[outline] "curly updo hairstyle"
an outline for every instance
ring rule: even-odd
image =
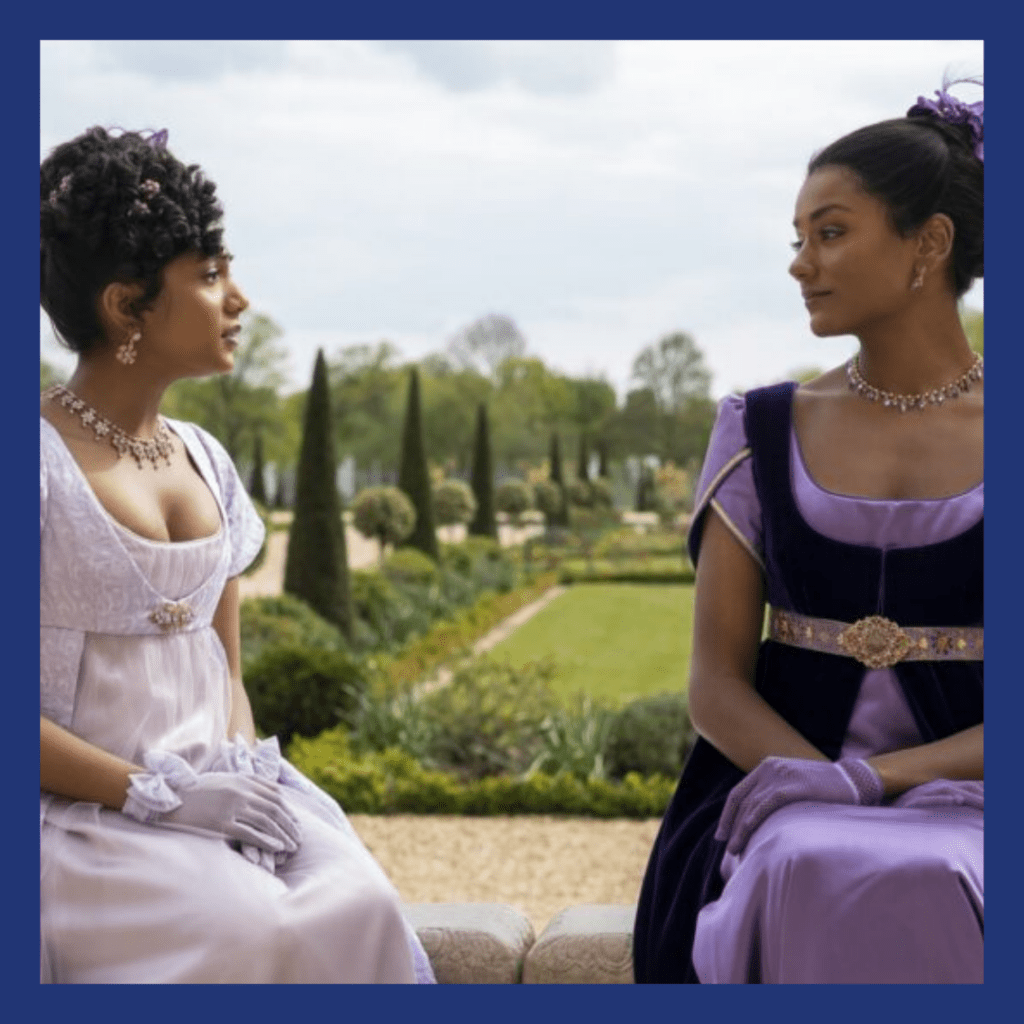
[[[58,339],[78,355],[92,351],[104,336],[97,310],[97,298],[110,282],[139,283],[144,289],[133,310],[140,314],[160,292],[162,267],[187,250],[214,257],[222,252],[221,208],[215,197],[215,184],[205,178],[197,165],[184,165],[166,149],[166,132],[145,135],[135,132],[112,133],[95,126],[74,139],[55,148],[41,165],[41,218],[40,222],[41,304],[51,320]]]
[[[887,205],[895,230],[906,238],[937,213],[947,214],[955,227],[949,281],[957,298],[966,293],[975,279],[983,277],[984,249],[984,164],[974,152],[975,140],[967,123],[951,123],[916,106],[903,118],[888,120],[856,130],[832,143],[813,157],[808,166],[808,175],[825,166],[845,166],[856,173],[866,191]]]

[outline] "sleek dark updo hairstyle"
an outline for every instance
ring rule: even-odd
[[[221,208],[215,197],[215,184],[205,178],[197,165],[184,165],[166,149],[166,131],[146,135],[127,131],[114,134],[95,126],[74,139],[55,148],[41,165],[41,218],[40,222],[41,302],[61,343],[78,354],[90,353],[101,340],[104,332],[97,311],[97,298],[110,282],[141,283],[144,290],[134,307],[138,314],[160,293],[163,266],[188,250],[212,257],[222,252]]]
[[[808,166],[808,175],[825,166],[844,166],[857,174],[865,190],[886,205],[897,233],[907,238],[933,215],[941,212],[950,217],[955,229],[949,280],[957,299],[967,292],[975,278],[983,278],[984,244],[983,218],[984,202],[984,164],[975,151],[979,139],[971,123],[944,118],[919,102],[904,118],[889,120],[861,128],[835,141],[813,157]],[[951,83],[944,82],[943,93]]]

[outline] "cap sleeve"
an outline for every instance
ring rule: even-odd
[[[220,492],[226,516],[231,553],[228,570],[228,578],[238,576],[250,565],[262,546],[266,531],[261,518],[247,492],[232,459],[221,443],[210,433],[194,424],[183,424],[171,420],[176,429],[183,426],[190,430],[199,440],[211,464]]]
[[[721,400],[697,487],[695,506],[688,541],[691,560],[696,566],[705,516],[709,508],[713,509],[733,535],[760,567],[764,569],[761,512],[753,477],[750,448],[747,441],[744,420],[744,400],[743,396],[729,395]]]

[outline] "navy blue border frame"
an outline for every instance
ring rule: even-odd
[[[1018,432],[1011,424],[1014,385],[1023,380],[1020,335],[1009,326],[1010,289],[1018,282],[1020,212],[1009,193],[1019,176],[1019,83],[1011,76],[1021,17],[997,12],[996,3],[965,6],[944,1],[901,8],[874,0],[844,6],[807,3],[686,9],[685,5],[523,2],[499,9],[463,4],[393,3],[328,12],[305,0],[271,8],[256,4],[177,5],[115,2],[100,4],[53,2],[6,13],[3,75],[5,155],[0,170],[12,202],[6,207],[9,243],[2,248],[7,311],[4,335],[8,365],[18,385],[1,402],[9,500],[2,506],[8,554],[5,679],[12,701],[8,707],[5,805],[15,811],[3,853],[8,907],[3,975],[9,984],[3,1001],[24,1019],[140,1017],[147,1021],[179,1021],[190,1012],[213,1018],[272,1020],[283,1014],[517,1020],[525,1014],[551,1019],[581,1016],[608,1021],[637,1015],[735,1020],[756,1018],[896,1021],[908,1015],[927,1022],[987,1017],[1019,1003],[1015,990],[1021,900],[1016,868],[1021,692],[1012,639],[1020,626],[1010,588],[1021,570],[1020,541],[1011,531],[1019,520]],[[39,38],[183,38],[985,38],[988,114],[993,129],[986,145],[989,199],[988,244],[991,255],[987,295],[988,332],[996,341],[989,355],[987,573],[989,691],[989,793],[993,796],[985,850],[991,889],[999,894],[988,909],[987,982],[980,988],[864,987],[780,989],[641,988],[517,987],[498,992],[483,988],[305,990],[182,988],[140,994],[127,987],[100,994],[80,989],[36,988],[38,935],[34,772],[37,747],[28,742],[36,694],[31,684],[37,660],[34,550],[27,542],[34,528],[34,445],[24,434],[33,414],[23,376],[31,373],[36,334],[35,268],[26,258],[38,230],[32,201],[38,136]],[[939,83],[920,83],[924,93]]]

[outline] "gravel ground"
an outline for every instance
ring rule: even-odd
[[[407,902],[493,902],[511,905],[526,914],[538,935],[557,912],[571,905],[586,903],[635,904],[647,861],[659,824],[658,820],[608,820],[527,815],[502,817],[477,817],[409,815],[379,816],[352,814],[350,821]]]

